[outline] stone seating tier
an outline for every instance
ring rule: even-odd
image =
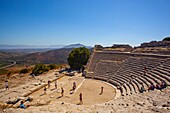
[[[154,84],[160,83],[163,79],[169,86],[170,84],[170,59],[158,57],[159,58],[153,57],[146,57],[130,56],[126,55],[122,58],[119,58],[124,55],[120,54],[114,54],[99,52],[95,52],[95,54],[93,54],[93,58],[91,58],[91,63],[89,66],[89,70],[90,68],[92,72],[94,72],[92,76],[91,74],[91,78],[93,78],[103,80],[108,82],[116,86],[122,87],[121,88],[122,95],[127,95],[135,93],[138,93],[142,83],[146,89],[153,83]],[[120,63],[115,63],[117,62],[122,62]],[[146,67],[146,70],[143,69]]]

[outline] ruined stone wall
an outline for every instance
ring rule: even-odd
[[[170,46],[170,41],[157,41],[159,42],[155,41],[152,41],[148,43],[142,43],[141,46],[138,46],[142,48],[145,47],[161,47]]]

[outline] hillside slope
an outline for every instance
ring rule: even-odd
[[[48,63],[46,64],[51,63],[60,64],[67,63],[67,58],[72,49],[71,48],[69,49],[61,49],[53,50],[45,52],[41,52],[28,54],[17,58],[17,62],[22,63],[34,64],[41,63]]]

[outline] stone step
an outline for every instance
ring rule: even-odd
[[[110,78],[108,82],[115,86],[120,86],[120,83],[117,82],[111,79]]]
[[[148,77],[144,75],[142,76],[140,77],[142,77],[146,80],[151,84],[153,83],[154,85],[155,81],[152,79],[151,79]]]
[[[140,76],[137,78],[141,80],[144,85],[145,83],[148,88],[150,86],[149,82],[144,79]]]
[[[115,78],[120,79],[124,81],[124,83],[127,82],[129,82],[131,78],[127,76],[123,76],[119,75],[121,76],[116,76],[112,77]]]
[[[132,93],[137,93],[136,88],[137,90],[137,86],[134,84],[135,83],[131,81],[129,84],[133,87]]]
[[[127,84],[130,89],[130,94],[134,93],[135,92],[134,87],[132,84],[133,83],[128,82],[128,84]]]
[[[120,78],[121,77],[112,77],[111,79],[118,82],[118,83],[122,84],[126,82],[125,80]]]
[[[166,62],[162,64],[163,66],[164,67],[168,67],[166,68],[170,69],[170,62]]]
[[[151,72],[156,74],[161,77],[166,79],[168,79],[166,80],[170,82],[170,73],[169,75],[163,74],[158,71],[154,70],[151,71]]]
[[[160,83],[161,80],[154,77],[147,74],[145,74],[145,76],[151,79],[156,83]]]
[[[161,69],[159,69],[159,67],[155,68],[154,70],[159,72],[163,74],[166,74],[170,76],[170,72],[165,71]]]
[[[146,73],[149,75],[147,76],[152,76],[162,81],[162,80],[168,83],[169,85],[168,81],[169,82],[167,79],[163,78],[156,74],[152,72]]]
[[[135,86],[136,92],[137,93],[138,93],[140,89],[139,84],[136,80],[137,79],[133,79],[132,83],[134,83],[136,87]]]
[[[158,68],[158,69],[168,72],[170,72],[170,69],[162,65],[156,68]]]
[[[130,95],[132,94],[132,87],[129,83],[125,83],[127,88],[127,94]]]
[[[105,81],[107,82],[109,80],[105,77],[97,76],[94,76],[94,79]]]
[[[120,86],[120,91],[122,96],[125,96],[126,94],[125,90],[123,86]]]
[[[139,77],[139,78],[144,81],[147,86],[150,86],[151,82],[147,81],[149,80],[147,79],[142,76]]]
[[[127,91],[127,87],[124,83],[122,88],[124,89],[124,95],[128,95]]]

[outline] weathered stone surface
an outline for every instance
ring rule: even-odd
[[[52,101],[50,100],[37,100],[35,101],[31,103],[30,102],[30,106],[40,106],[47,105]]]

